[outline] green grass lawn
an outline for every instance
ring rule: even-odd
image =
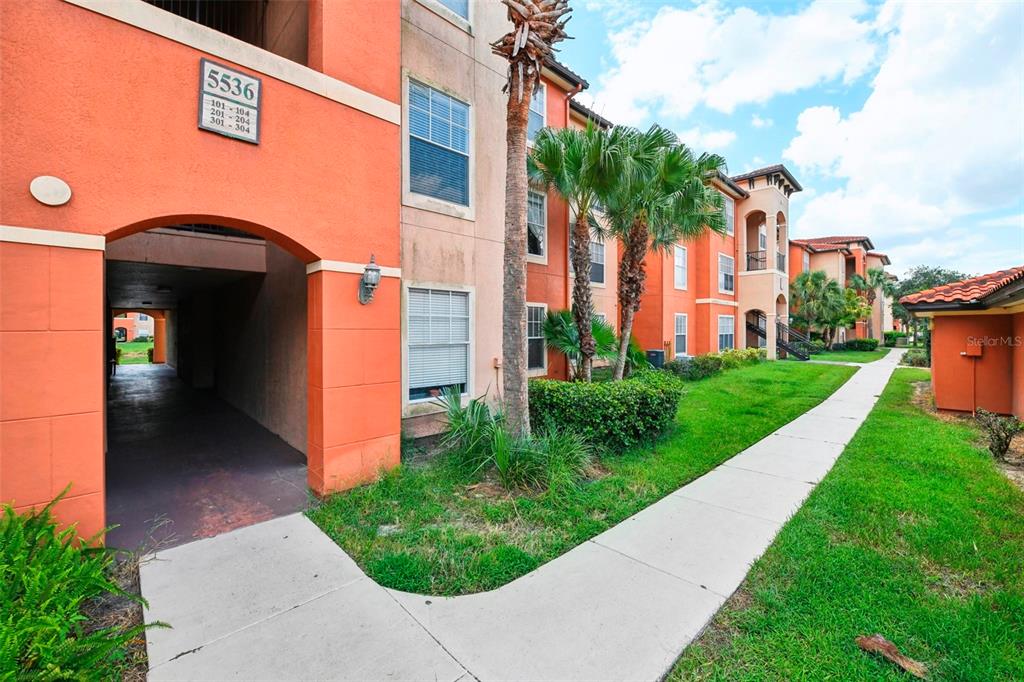
[[[872,413],[835,466],[754,567],[745,582],[697,642],[686,651],[668,679],[675,680],[913,680],[885,660],[860,652],[854,637],[879,633],[895,643],[905,655],[928,664],[933,680],[1024,680],[1024,493],[1013,487],[994,465],[972,424],[943,422],[910,403],[914,382],[929,380],[929,373],[918,369],[898,369]]]
[[[839,362],[849,362],[866,363],[875,361],[884,357],[888,354],[889,349],[882,348],[872,351],[846,350],[829,351],[813,354],[811,360],[823,360]]]
[[[854,368],[816,364],[765,363],[734,370],[690,385],[680,404],[674,429],[655,446],[601,460],[600,473],[577,489],[558,496],[509,496],[450,467],[442,460],[419,466],[403,465],[376,483],[330,497],[308,513],[311,519],[340,544],[374,580],[388,587],[427,594],[456,595],[492,589],[513,580],[596,535],[704,473],[823,400],[854,373]]]
[[[121,342],[117,343],[117,348],[121,350],[121,356],[119,364],[123,365],[132,364],[149,364],[148,354],[148,349],[153,347],[153,342],[139,342],[133,341],[131,342]]]

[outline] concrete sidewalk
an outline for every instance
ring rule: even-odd
[[[429,597],[388,590],[371,581],[342,550],[301,515],[292,515],[162,552],[141,568],[142,592],[150,603],[146,619],[170,622],[175,629],[153,629],[147,634],[152,679],[623,680],[659,679],[742,581],[747,571],[835,461],[873,406],[903,352],[897,351],[864,367],[824,402],[705,475],[616,526],[514,582],[488,593],[448,598]]]

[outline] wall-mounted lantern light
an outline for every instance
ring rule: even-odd
[[[372,301],[375,290],[379,284],[381,276],[381,272],[380,268],[375,262],[375,258],[372,254],[370,261],[365,268],[360,281],[359,293],[358,297],[360,303],[365,305]]]

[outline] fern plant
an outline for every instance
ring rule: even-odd
[[[144,626],[94,629],[82,611],[90,601],[107,594],[114,594],[145,604],[140,596],[126,593],[107,576],[115,555],[110,549],[90,547],[98,538],[79,539],[74,526],[60,530],[51,510],[64,494],[66,490],[42,509],[19,514],[4,504],[0,524],[0,679],[120,679],[120,666],[126,659],[130,642],[143,633]]]

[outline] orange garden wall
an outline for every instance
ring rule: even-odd
[[[0,123],[0,225],[99,236],[108,241],[153,227],[184,222],[209,222],[251,231],[280,245],[317,270],[309,278],[309,482],[318,494],[351,485],[399,462],[400,337],[399,279],[388,272],[370,306],[356,303],[358,269],[373,253],[384,268],[399,267],[399,4],[379,3],[365,16],[348,0],[330,3],[348,21],[342,37],[372,35],[372,50],[365,41],[336,41],[322,59],[323,70],[347,75],[372,74],[378,95],[357,95],[388,115],[373,115],[246,67],[60,0],[0,3],[0,25],[4,26]],[[88,535],[104,527],[103,472],[103,239],[84,248],[64,248],[33,237],[34,243],[0,242],[0,498],[19,509],[44,502],[70,482],[73,489],[56,510],[61,519],[80,522],[80,534]],[[255,146],[197,129],[198,68],[202,55],[263,79],[261,143]],[[71,201],[56,208],[35,201],[27,188],[38,175],[60,176],[74,191]],[[307,68],[289,62],[286,68],[306,79],[323,78]],[[138,3],[132,10],[141,14],[161,11]],[[358,372],[347,364],[353,356],[363,359]],[[193,25],[192,34],[207,35],[215,32]],[[252,48],[265,61],[280,60]]]
[[[1021,355],[1020,345],[1014,346],[1007,342],[1022,324],[1013,318],[1018,316],[1002,315],[959,315],[937,316],[933,319],[932,344],[932,380],[936,404],[939,409],[970,411],[979,408],[1006,414],[1014,410],[1014,386],[1018,386],[1017,393],[1021,393],[1019,378],[1022,371],[1013,364]],[[961,352],[975,353],[980,347],[981,355],[976,357],[962,356]],[[988,345],[970,339],[993,339]],[[1016,398],[1019,407],[1019,394]]]

